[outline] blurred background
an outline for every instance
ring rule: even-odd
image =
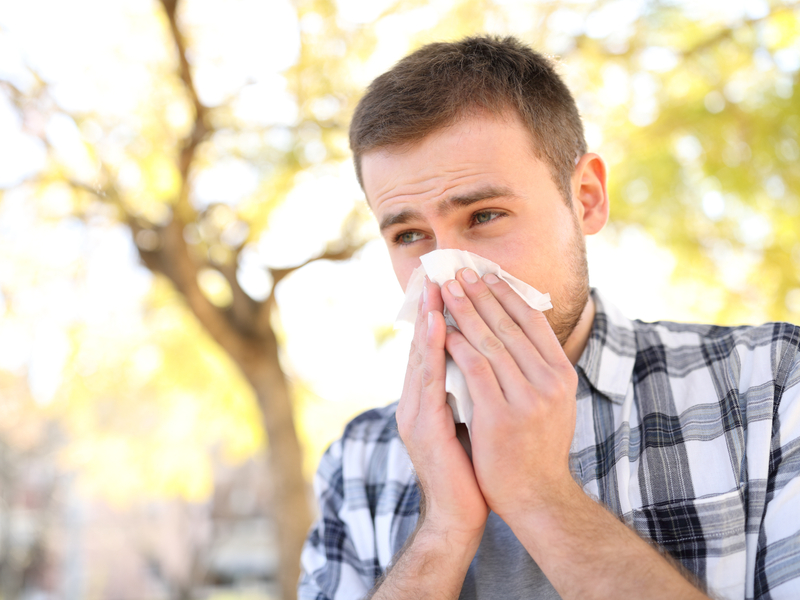
[[[0,5],[0,596],[2,600],[292,599],[300,545],[316,509],[308,486],[321,453],[356,412],[395,400],[401,391],[409,334],[392,330],[402,296],[351,168],[346,136],[350,114],[367,83],[420,44],[482,32],[515,35],[556,58],[585,119],[589,147],[608,159],[612,218],[605,232],[588,241],[592,282],[632,317],[743,323],[776,319],[800,322],[800,93],[800,3],[781,0],[629,0],[538,2],[511,0],[8,0]]]

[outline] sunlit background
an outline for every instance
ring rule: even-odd
[[[605,156],[610,168],[611,224],[589,243],[591,281],[631,317],[742,323],[776,319],[800,322],[800,95],[800,2],[758,0],[648,2],[635,0],[541,2],[472,0],[180,0],[15,0],[0,4],[0,599],[293,598],[297,544],[316,508],[305,509],[305,488],[324,449],[355,413],[399,397],[410,333],[392,329],[402,295],[353,174],[347,144],[348,118],[367,83],[421,43],[481,32],[516,35],[556,58],[585,118],[589,147]]]

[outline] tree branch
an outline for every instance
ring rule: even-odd
[[[160,0],[163,6],[169,22],[171,32],[178,54],[180,76],[193,104],[197,118],[202,120],[207,112],[207,108],[202,104],[197,93],[187,55],[185,42],[181,31],[177,22],[177,8],[180,0]]]
[[[197,279],[199,268],[192,256],[183,235],[184,224],[178,215],[174,214],[167,225],[160,227],[145,227],[137,218],[126,211],[114,186],[99,189],[75,180],[66,181],[72,187],[92,194],[102,201],[116,205],[124,216],[126,225],[130,228],[140,257],[147,268],[154,273],[159,273],[167,277],[185,298],[191,311],[219,344],[234,356],[244,351],[242,333],[247,333],[247,328],[235,327],[224,311],[213,305],[205,296],[199,286]],[[158,242],[152,249],[144,248],[138,243],[139,234],[144,231],[149,231],[158,235]],[[254,317],[256,310],[250,309]]]
[[[322,260],[339,261],[346,260],[352,257],[359,249],[363,247],[363,244],[360,243],[356,244],[348,244],[340,249],[325,252],[317,256],[313,257],[298,265],[283,269],[269,269],[275,285],[288,275],[295,271],[300,269],[314,262]]]
[[[238,257],[236,255],[230,264],[220,265],[217,268],[227,280],[232,292],[232,303],[229,309],[229,314],[234,324],[242,334],[252,336],[258,316],[259,307],[262,303],[252,299],[240,286],[236,275],[237,271]]]
[[[193,219],[194,215],[188,201],[189,191],[189,175],[195,156],[197,148],[214,130],[208,120],[208,108],[200,101],[194,81],[187,55],[185,42],[177,21],[177,8],[180,0],[161,0],[170,25],[170,30],[177,50],[179,65],[179,74],[195,111],[195,117],[192,130],[181,142],[181,147],[178,162],[178,167],[181,177],[181,186],[178,199],[176,212],[181,214],[186,222]]]
[[[203,293],[198,284],[197,277],[199,269],[191,255],[183,235],[184,224],[178,215],[174,214],[170,222],[156,230],[159,235],[159,247],[152,251],[138,248],[139,253],[146,266],[152,271],[165,275],[185,298],[192,312],[213,338],[235,359],[240,360],[248,351],[246,345],[247,337],[243,336],[244,331],[236,327],[226,313],[212,304]]]
[[[273,285],[272,290],[268,298],[260,305],[256,321],[257,331],[261,332],[270,327],[269,320],[271,316],[271,312],[275,304],[275,290],[278,283],[291,273],[300,269],[310,264],[321,260],[338,261],[349,260],[359,250],[363,247],[364,243],[360,242],[354,243],[348,242],[344,245],[337,248],[330,248],[320,255],[313,257],[298,265],[283,269],[269,269],[270,273],[273,279]]]
[[[365,203],[357,203],[343,222],[339,239],[329,243],[325,250],[322,254],[315,256],[298,265],[283,269],[269,269],[274,283],[269,297],[262,303],[257,320],[258,330],[262,331],[261,327],[269,327],[269,317],[275,301],[274,293],[278,283],[290,274],[314,262],[322,260],[337,261],[343,261],[352,258],[355,253],[363,247],[367,240],[359,231],[365,219],[372,219]]]

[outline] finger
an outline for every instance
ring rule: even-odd
[[[543,312],[532,308],[511,287],[508,283],[493,274],[488,274],[483,277],[483,281],[507,313],[519,324],[526,336],[536,348],[544,360],[551,366],[561,366],[566,358],[563,349]]]
[[[445,362],[445,350],[446,324],[442,313],[435,310],[428,311],[426,330],[426,335],[423,360],[420,369],[420,384],[419,400],[420,406],[419,413],[420,417],[427,420],[431,415],[446,416],[440,413],[449,408],[446,403],[445,382],[446,371]]]
[[[470,395],[476,406],[481,405],[486,407],[491,411],[494,406],[496,411],[502,405],[507,404],[507,397],[504,393],[489,360],[478,351],[474,347],[463,334],[455,328],[448,327],[445,345],[448,352],[464,375]]]
[[[508,351],[502,341],[496,336],[477,312],[471,300],[466,296],[463,288],[457,280],[451,280],[442,287],[442,296],[446,306],[454,318],[461,332],[466,339],[489,363],[501,388],[509,394],[520,391],[528,382],[514,359]]]
[[[424,288],[427,299],[427,311],[437,311],[442,312],[444,309],[444,304],[441,295],[441,291],[437,283],[430,281],[426,276],[424,284]]]
[[[457,273],[457,278],[471,301],[477,313],[490,329],[505,346],[528,381],[535,381],[544,374],[543,371],[547,366],[536,348],[515,319],[511,317],[492,292],[472,269],[463,269]]]
[[[407,420],[412,423],[417,417],[419,410],[419,390],[421,386],[419,368],[423,360],[424,345],[423,341],[426,330],[427,311],[425,305],[427,298],[425,287],[427,283],[427,276],[418,302],[414,333],[410,346],[409,353],[402,394],[397,409],[396,416],[399,427]]]
[[[414,343],[417,354],[410,363],[416,369],[422,367],[427,352],[429,329],[431,322],[429,318],[431,311],[437,311],[442,313],[444,306],[438,285],[430,281],[427,276],[424,279],[417,319],[415,330],[415,336]]]

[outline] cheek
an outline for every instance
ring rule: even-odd
[[[532,239],[517,239],[510,247],[504,248],[502,252],[492,253],[487,253],[487,258],[498,264],[506,271],[542,292],[548,292],[543,287],[552,287],[554,271],[558,271],[558,251],[548,247],[539,240]]]
[[[538,252],[530,240],[520,237],[516,237],[499,244],[495,244],[475,251],[479,254],[497,264],[505,271],[523,280],[529,275],[535,263],[534,257]]]
[[[410,260],[407,258],[404,259],[400,257],[390,255],[394,272],[399,283],[404,293],[405,293],[409,279],[414,270],[420,263],[419,259]]]

